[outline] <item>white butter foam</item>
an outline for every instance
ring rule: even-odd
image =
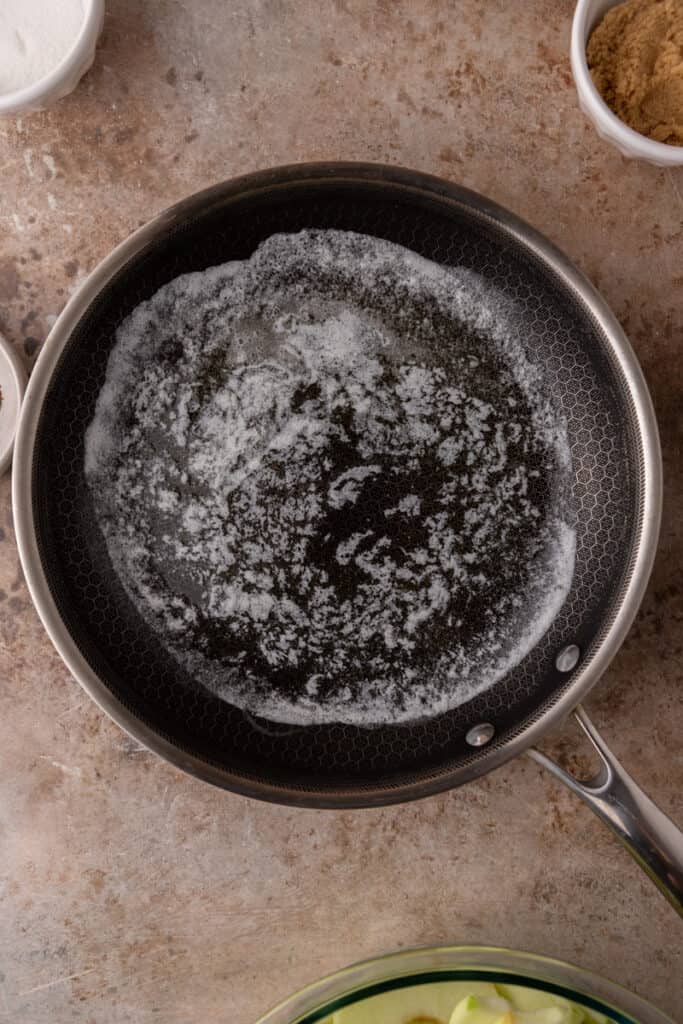
[[[297,724],[344,722],[367,726],[408,721],[448,711],[495,684],[527,655],[549,627],[567,596],[573,573],[575,537],[566,507],[571,461],[564,420],[548,402],[541,373],[526,354],[517,311],[496,289],[468,270],[438,266],[393,243],[346,232],[306,231],[270,237],[250,259],[179,277],[137,308],[120,327],[86,442],[86,475],[112,563],[132,601],[189,671],[213,692],[257,716]]]

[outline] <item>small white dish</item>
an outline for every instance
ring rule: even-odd
[[[623,0],[578,0],[573,19],[571,42],[571,64],[580,107],[593,123],[600,136],[617,147],[625,157],[639,159],[661,167],[683,166],[683,146],[675,146],[651,140],[628,126],[612,112],[602,98],[593,82],[587,63],[586,48],[592,31],[608,10]]]
[[[16,430],[27,378],[26,370],[15,350],[1,334],[0,336],[0,475],[4,474],[9,467],[11,462]]]
[[[73,47],[62,60],[46,75],[22,89],[0,94],[0,115],[11,115],[26,111],[42,110],[71,92],[94,61],[96,45],[103,26],[105,5],[105,0],[84,0],[85,14],[79,35],[75,39]]]

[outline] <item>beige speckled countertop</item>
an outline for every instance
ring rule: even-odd
[[[596,136],[577,108],[567,56],[572,3],[567,0],[322,0],[111,0],[95,67],[74,94],[49,112],[0,121],[0,328],[31,364],[67,296],[117,241],[164,206],[212,182],[260,167],[299,160],[347,158],[393,162],[445,176],[486,193],[533,223],[564,249],[602,290],[629,333],[651,387],[662,432],[666,485],[660,553],[644,608],[624,648],[588,703],[591,711],[624,762],[666,811],[683,820],[682,557],[683,173],[628,162]],[[525,758],[462,790],[406,807],[349,813],[309,812],[258,804],[199,784],[138,747],[102,716],[67,674],[36,619],[17,565],[7,477],[0,486],[0,1018],[24,1024],[219,1024],[246,1024],[294,988],[351,960],[397,947],[448,941],[501,943],[557,955],[609,974],[680,1018],[683,1008],[683,925],[607,832],[576,799]],[[554,743],[556,754],[571,750],[572,728]]]

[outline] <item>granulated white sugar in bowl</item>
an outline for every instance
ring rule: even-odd
[[[85,17],[85,0],[3,0],[0,4],[0,93],[5,94],[23,89],[39,81],[56,68],[72,49],[80,33]]]

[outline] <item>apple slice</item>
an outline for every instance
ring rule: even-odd
[[[496,991],[492,984],[472,982],[435,982],[386,992],[360,1001],[335,1012],[331,1019],[332,1024],[448,1024],[454,1006],[470,995],[495,997]]]

